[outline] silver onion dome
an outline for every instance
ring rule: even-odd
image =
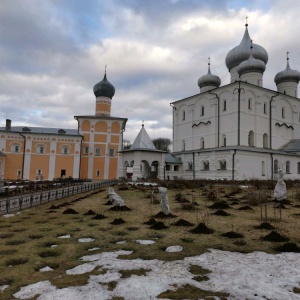
[[[200,88],[200,89],[206,86],[210,86],[219,87],[221,85],[221,81],[219,77],[215,75],[211,74],[210,67],[210,62],[208,65],[208,72],[207,74],[200,77],[198,81],[198,85]]]
[[[240,63],[237,69],[239,76],[243,75],[243,74],[252,72],[259,73],[263,74],[266,68],[266,64],[261,60],[257,59],[253,57],[252,53],[251,53],[249,58],[246,60]]]
[[[298,84],[300,80],[300,72],[296,70],[291,69],[289,63],[289,59],[287,56],[287,64],[286,69],[276,74],[274,80],[277,86],[279,83],[286,82],[295,82]]]
[[[228,53],[225,60],[226,65],[229,70],[234,67],[239,65],[242,62],[248,59],[250,55],[251,38],[250,37],[248,30],[248,26],[246,23],[246,27],[244,35],[242,40],[239,45],[235,47],[231,50]],[[266,50],[261,46],[256,44],[253,44],[253,48],[252,53],[253,57],[264,62],[266,65],[268,61],[268,54]]]

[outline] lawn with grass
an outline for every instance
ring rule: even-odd
[[[220,187],[216,185],[207,189],[194,187],[181,189],[168,188],[168,196],[172,217],[162,216],[157,194],[151,201],[151,187],[135,186],[114,186],[115,191],[124,199],[127,210],[114,210],[109,202],[107,189],[100,189],[95,191],[69,197],[23,211],[10,217],[0,216],[0,286],[9,286],[0,292],[0,299],[14,299],[13,294],[19,291],[21,287],[41,281],[50,280],[52,284],[59,288],[86,284],[90,276],[101,274],[101,270],[94,269],[85,274],[68,275],[66,271],[79,266],[79,258],[92,253],[101,253],[122,250],[132,251],[130,255],[119,256],[125,259],[134,259],[171,261],[180,260],[207,252],[209,248],[246,253],[261,251],[268,253],[278,253],[279,249],[285,250],[285,245],[289,246],[286,251],[298,252],[300,239],[299,223],[300,219],[300,204],[298,191],[288,189],[288,199],[279,210],[279,203],[272,201],[272,193],[267,191],[262,192],[264,199],[256,200],[257,194],[253,194],[254,187],[244,189],[233,186]],[[225,299],[229,294],[211,291],[200,292],[199,288],[187,284],[178,288],[178,293],[167,290],[159,298],[181,299],[175,297],[196,297],[197,293],[206,297],[218,296]],[[139,270],[124,270],[122,276],[141,276],[148,271],[145,267]],[[206,280],[206,273],[200,272],[195,266],[193,270],[199,281]],[[179,252],[166,252],[167,248],[174,245],[182,246],[183,250]],[[156,242],[141,246],[140,241],[155,241]],[[51,272],[40,271],[47,267],[52,269]],[[271,226],[260,226],[265,223]],[[269,203],[261,206],[261,202]],[[268,239],[269,235],[275,239]]]

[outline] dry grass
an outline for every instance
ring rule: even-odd
[[[147,259],[174,260],[196,255],[206,252],[208,248],[242,252],[263,251],[269,253],[275,253],[274,247],[282,244],[261,240],[271,231],[264,229],[254,229],[266,220],[261,220],[261,209],[259,204],[251,206],[252,210],[239,210],[239,208],[251,204],[251,200],[244,197],[246,192],[230,187],[218,189],[216,201],[227,201],[230,208],[226,209],[230,216],[221,216],[212,214],[218,209],[207,208],[215,203],[208,199],[202,189],[189,188],[181,192],[194,194],[197,204],[193,210],[184,209],[181,204],[175,201],[175,196],[181,191],[177,188],[167,190],[172,214],[177,218],[169,218],[155,219],[166,224],[167,229],[159,230],[150,229],[150,225],[143,224],[160,212],[160,205],[152,203],[148,191],[136,188],[123,189],[119,190],[115,186],[115,191],[122,197],[131,211],[110,211],[111,206],[104,205],[107,201],[107,191],[100,191],[78,201],[71,202],[84,195],[76,195],[69,198],[55,201],[55,205],[59,205],[58,209],[49,209],[53,203],[45,204],[22,212],[10,218],[0,217],[0,274],[6,274],[0,283],[8,282],[10,287],[0,293],[0,299],[12,299],[12,294],[18,291],[23,286],[44,280],[49,280],[57,286],[62,287],[85,284],[91,274],[99,274],[95,270],[90,273],[73,276],[65,275],[67,270],[79,265],[79,257],[96,252],[88,252],[90,248],[99,247],[96,253],[121,249],[134,251],[130,256],[126,255],[126,259],[136,258]],[[290,241],[299,245],[300,239],[300,232],[298,227],[300,216],[299,197],[297,192],[289,190],[291,205],[286,205],[287,209],[282,209],[282,220],[279,219],[279,209],[274,210],[272,205],[268,205],[268,220],[279,234],[289,237]],[[178,292],[168,291],[159,296],[178,300],[177,295],[184,298],[193,295],[201,296],[199,289],[187,285],[182,287],[173,287]],[[211,234],[194,234],[188,231],[196,226],[200,223],[204,224],[215,231]],[[227,232],[234,232],[242,234],[243,238],[238,240],[230,239],[220,236]],[[182,245],[183,252],[171,253],[162,250],[171,245]],[[196,269],[190,269],[200,281],[206,279],[206,270]],[[180,219],[185,220],[196,225],[193,227],[177,226],[173,224]],[[156,243],[143,247],[134,240],[155,239]],[[96,215],[84,215],[90,210],[107,218],[93,219]],[[96,239],[88,243],[79,243],[78,239],[87,237]],[[53,271],[49,272],[39,272],[39,269],[47,266],[52,267]],[[117,219],[123,219],[125,223],[117,225],[110,224]],[[64,214],[63,212],[71,208],[78,214]],[[123,276],[129,276],[136,273],[132,271],[124,272]],[[147,270],[141,270],[136,275],[143,275]],[[203,294],[207,298],[218,293]],[[122,240],[126,240],[126,244],[115,244]],[[70,238],[57,238],[69,234]],[[218,294],[221,298],[227,294]],[[59,245],[53,249],[52,245]]]

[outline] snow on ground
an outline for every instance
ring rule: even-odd
[[[47,266],[45,267],[40,269],[39,271],[42,272],[46,272],[53,271],[53,269],[51,267]]]
[[[82,243],[86,243],[91,242],[95,240],[94,238],[80,238],[79,237],[78,242]]]
[[[151,240],[137,240],[135,241],[139,244],[146,245],[148,245],[156,243],[155,241]]]
[[[61,239],[66,239],[71,237],[71,235],[69,234],[62,236],[57,237]]]
[[[120,250],[116,251],[84,256],[80,259],[83,263],[66,272],[69,276],[90,272],[96,268],[97,270],[106,269],[107,273],[99,275],[91,275],[86,285],[58,289],[47,280],[23,287],[14,296],[18,299],[28,299],[38,295],[37,300],[52,300],[56,299],[73,300],[82,300],[86,299],[93,300],[100,299],[105,300],[114,297],[122,297],[127,300],[139,300],[156,299],[157,295],[169,289],[174,291],[174,284],[178,286],[188,284],[207,290],[230,293],[230,299],[239,299],[258,300],[262,299],[283,300],[293,300],[300,299],[300,295],[293,293],[293,287],[300,287],[300,254],[294,253],[285,253],[272,255],[261,252],[256,252],[245,254],[211,249],[206,253],[198,256],[188,257],[182,260],[170,261],[132,259],[134,260],[119,259],[118,255],[130,255],[131,251]],[[213,272],[208,274],[209,280],[200,282],[193,279],[195,275],[190,273],[188,268],[192,265],[198,265]],[[120,269],[133,270],[142,268],[150,271],[142,276],[133,275],[128,278],[121,278]],[[106,284],[113,281],[118,283],[112,291],[108,290]]]
[[[179,246],[173,246],[167,247],[165,251],[168,252],[181,252],[183,249],[183,247],[178,245]]]

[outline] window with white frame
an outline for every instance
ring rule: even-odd
[[[110,157],[114,157],[115,155],[115,149],[111,148],[109,150],[109,155]]]
[[[95,156],[100,156],[101,154],[101,148],[99,147],[95,147]]]
[[[100,175],[100,170],[97,170],[96,173],[96,177],[99,177]]]
[[[63,148],[62,146],[62,154],[66,154],[65,155],[69,154],[70,150],[68,146],[64,146]]]
[[[21,179],[21,170],[17,170],[17,178],[20,179]]]
[[[226,170],[226,161],[224,160],[222,161],[220,161],[219,164],[219,169],[222,170]]]
[[[209,161],[204,161],[203,164],[203,170],[207,171],[208,169],[209,171]]]
[[[85,146],[83,150],[83,154],[87,155],[89,151],[89,147],[87,146]]]
[[[19,153],[20,151],[20,145],[18,144],[13,144],[11,147],[11,152],[14,152]]]
[[[42,154],[46,153],[45,152],[45,147],[42,145],[38,145],[37,149],[37,153]]]
[[[192,162],[188,162],[187,165],[187,170],[191,171],[192,169],[193,171],[193,163]]]

